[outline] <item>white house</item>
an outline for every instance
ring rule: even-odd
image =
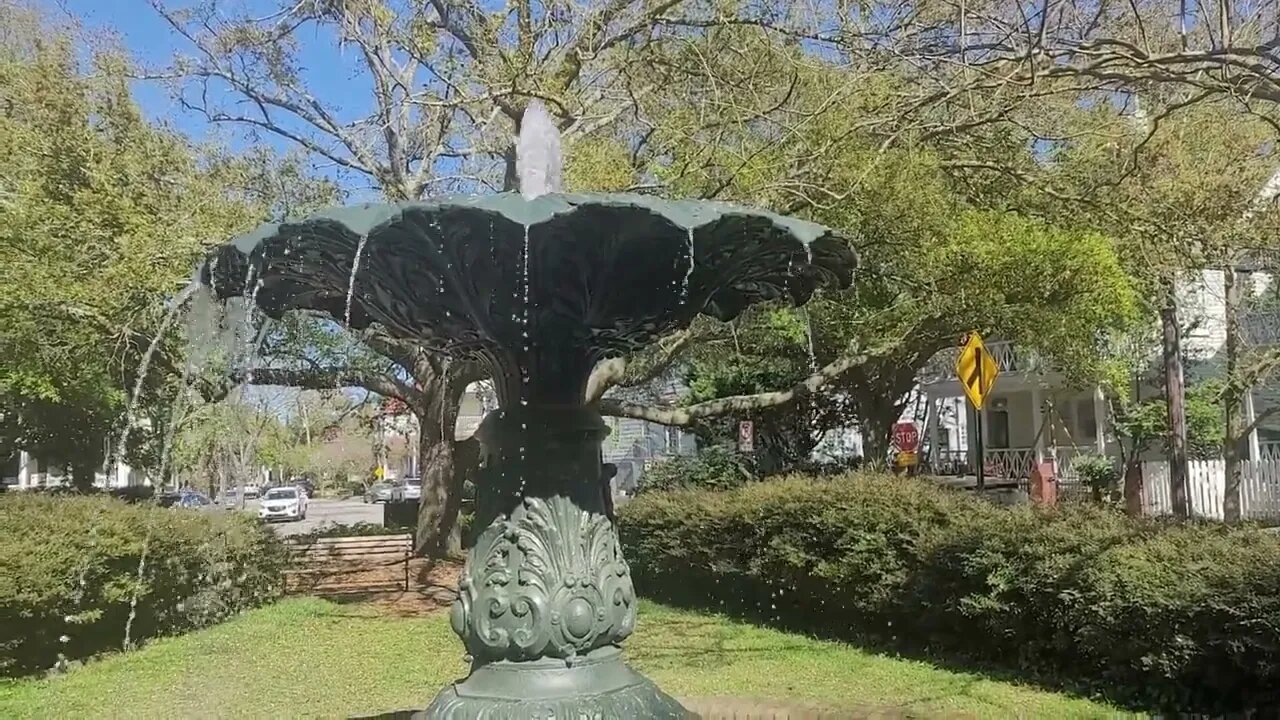
[[[24,450],[0,465],[0,483],[21,490],[70,484],[71,478],[69,469],[60,463],[40,459],[35,455]],[[110,474],[99,470],[95,475],[95,486],[114,488],[136,485],[149,484],[149,479],[122,461],[118,461]]]
[[[1036,463],[1053,459],[1061,470],[1069,467],[1071,458],[1084,454],[1111,452],[1105,420],[1108,416],[1106,399],[1100,388],[1074,388],[1069,385],[1061,373],[1035,355],[1005,341],[991,341],[986,344],[1001,372],[982,411],[984,437],[983,460],[988,476],[995,479],[1027,478]],[[935,355],[920,377],[920,390],[926,405],[926,464],[931,472],[940,474],[972,475],[976,467],[977,445],[975,411],[965,398],[954,370],[958,348]]]
[[[1071,459],[1085,453],[1113,454],[1117,451],[1113,430],[1107,426],[1110,406],[1100,387],[1072,388],[1059,371],[1033,353],[998,339],[986,342],[1001,371],[983,413],[984,442],[983,461],[989,478],[1026,479],[1037,461],[1055,460],[1059,476],[1071,476]],[[977,463],[976,418],[954,373],[958,348],[938,354],[919,376],[919,389],[926,402],[926,466],[937,474],[972,475]],[[1183,337],[1188,380],[1220,373],[1220,359],[1225,340],[1223,272],[1208,269],[1179,286],[1180,320],[1187,329]],[[1250,434],[1247,452],[1251,458],[1280,454],[1280,417],[1273,424],[1264,422]],[[1260,312],[1243,323],[1253,343],[1274,343],[1280,334],[1280,317]],[[1243,412],[1245,424],[1251,423],[1263,404],[1280,406],[1280,397],[1262,382],[1248,394]],[[1253,273],[1253,293],[1261,294],[1271,284],[1269,275]],[[1153,343],[1149,356],[1151,363],[1158,362],[1160,348]],[[1139,390],[1156,395],[1160,388],[1140,386]]]

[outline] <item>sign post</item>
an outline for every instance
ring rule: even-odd
[[[739,427],[738,448],[741,453],[750,453],[754,452],[754,428],[753,421],[740,421]]]
[[[985,489],[985,462],[983,416],[982,410],[999,374],[997,363],[985,347],[980,336],[975,331],[966,337],[956,362],[956,372],[965,394],[975,409],[975,432],[977,448],[976,468],[977,488],[980,492]]]

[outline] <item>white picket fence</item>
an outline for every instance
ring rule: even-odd
[[[1267,458],[1256,461],[1241,461],[1241,510],[1243,518],[1258,520],[1280,518],[1280,458]],[[1191,514],[1196,517],[1221,520],[1224,516],[1223,505],[1225,482],[1225,462],[1220,459],[1190,461],[1189,466],[1188,486],[1187,490]],[[1149,461],[1142,464],[1142,498],[1144,515],[1167,515],[1173,512],[1168,463],[1164,461]]]

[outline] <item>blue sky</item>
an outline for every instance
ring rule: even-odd
[[[183,39],[175,35],[164,20],[155,12],[145,0],[41,0],[41,4],[54,15],[71,15],[81,22],[87,30],[110,30],[119,34],[126,46],[138,60],[150,66],[159,66],[169,62],[177,51],[186,49]],[[183,113],[170,96],[170,91],[157,82],[136,82],[135,97],[150,117],[169,121],[183,131],[196,137],[204,137],[208,130],[207,123],[189,113]]]
[[[137,61],[148,69],[163,69],[178,54],[195,55],[195,49],[187,40],[173,30],[146,0],[37,0],[54,17],[72,16],[91,34],[114,32]],[[338,52],[333,36],[317,33],[314,42],[303,44],[297,56],[302,67],[304,80],[313,94],[341,107],[337,115],[344,121],[364,116],[368,107],[369,86],[358,69],[354,54]],[[135,99],[150,118],[167,124],[198,140],[218,140],[233,149],[243,149],[252,143],[266,143],[282,153],[296,148],[290,141],[265,133],[250,137],[243,128],[229,125],[212,126],[201,114],[185,110],[174,98],[172,88],[160,82],[140,80],[134,86]],[[246,8],[260,18],[279,8],[277,2],[259,0],[233,0],[220,4],[238,11]],[[180,7],[187,4],[187,0],[168,0],[169,7]],[[321,170],[326,176],[334,173]],[[228,92],[225,98],[234,97]]]

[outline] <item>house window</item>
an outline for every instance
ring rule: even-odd
[[[987,420],[989,425],[988,444],[991,448],[1005,449],[1010,447],[1010,425],[1007,398],[993,398],[991,406],[987,414]]]
[[[679,454],[680,446],[681,432],[679,428],[673,427],[667,427],[665,430],[665,451],[669,454]]]

